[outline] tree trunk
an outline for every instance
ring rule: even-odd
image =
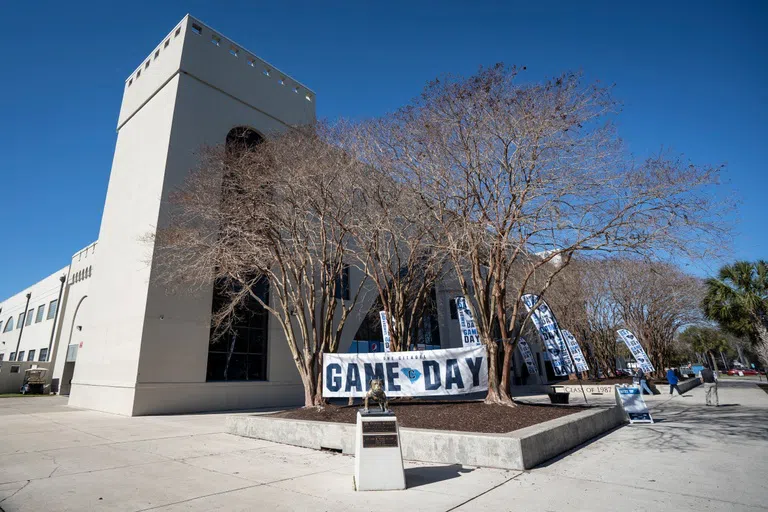
[[[513,350],[513,344],[505,341],[503,344],[504,351],[503,358],[503,362],[500,389],[501,393],[510,404],[513,404],[511,397],[510,377],[511,369],[511,358]]]
[[[757,328],[759,340],[757,344],[757,353],[764,367],[768,367],[768,328],[760,323],[758,323]]]
[[[488,380],[488,392],[485,401],[488,404],[497,404],[511,406],[515,406],[507,390],[501,386],[501,377],[504,373],[500,376],[498,369],[498,345],[493,341],[489,341],[486,345],[487,352]],[[509,370],[506,367],[507,379]]]

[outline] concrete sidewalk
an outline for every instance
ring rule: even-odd
[[[750,382],[734,380],[723,384],[719,398],[726,407],[706,408],[702,388],[693,389],[686,398],[654,398],[650,406],[658,424],[622,427],[539,468],[524,472],[415,463],[407,463],[408,491],[356,493],[352,486],[353,458],[224,434],[224,414],[129,418],[68,408],[64,397],[0,399],[0,508],[6,511],[103,510],[405,510],[697,510],[768,510],[768,491],[764,483],[768,464],[768,395]]]

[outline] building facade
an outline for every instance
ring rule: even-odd
[[[118,134],[98,241],[76,254],[68,267],[35,285],[27,308],[25,291],[5,301],[0,316],[7,323],[0,331],[4,352],[40,356],[47,334],[56,342],[48,351],[55,357],[37,363],[52,366],[53,389],[70,397],[70,405],[126,415],[136,415],[253,408],[303,403],[303,387],[280,328],[265,312],[249,319],[237,348],[226,350],[211,342],[210,316],[215,300],[214,285],[194,291],[170,294],[155,281],[153,234],[168,221],[168,195],[182,183],[197,163],[196,153],[201,147],[225,143],[231,135],[247,133],[259,138],[315,121],[315,92],[191,16],[186,16],[152,51],[126,81],[117,126]],[[450,302],[456,291],[440,285],[435,292],[437,330],[442,348],[461,346],[458,320],[452,318]],[[340,350],[348,351],[376,296],[368,292],[345,331]],[[20,316],[31,310],[36,319],[42,306],[46,321],[31,324],[17,351],[13,345]],[[59,318],[48,320],[60,275],[65,275]],[[362,277],[352,270],[348,277],[350,287],[356,287]],[[15,324],[4,333],[8,320]]]

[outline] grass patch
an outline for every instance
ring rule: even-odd
[[[28,394],[24,395],[19,393],[8,393],[4,394],[0,394],[0,398],[12,398],[33,397],[39,397],[48,396],[50,395],[44,394]]]

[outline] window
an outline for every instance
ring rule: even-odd
[[[30,309],[26,314],[26,326],[28,326],[32,324],[33,318],[34,309]]]
[[[167,48],[169,46],[170,40],[166,40],[164,43],[164,48]]]
[[[459,319],[458,318],[458,312],[455,298],[453,298],[449,300],[450,315],[450,319],[455,320]]]
[[[3,323],[4,322],[0,321],[0,332],[4,332],[2,330]]]
[[[38,306],[35,321],[35,323],[40,323],[43,319],[45,308],[45,304]]]
[[[136,77],[137,80],[141,75],[141,71],[140,68],[137,72]]]
[[[16,354],[15,352],[11,352],[9,357],[9,361],[15,361],[16,359]]]
[[[14,325],[13,317],[11,317],[7,320],[5,328],[3,331],[4,332],[8,332],[12,330]]]
[[[202,27],[196,24],[192,24],[191,27],[193,33],[199,35],[202,33]],[[180,31],[180,28],[177,32],[177,36],[178,35],[178,31]]]
[[[211,40],[212,43],[217,46],[220,46],[221,40],[221,38],[215,35],[212,35]]]
[[[10,373],[19,373],[20,371],[20,365],[12,365],[10,371]]]
[[[4,360],[5,355],[4,353],[0,353],[0,362]]]
[[[51,319],[55,317],[57,309],[58,301],[58,299],[57,299],[50,302],[48,310],[47,319]]]
[[[206,381],[267,381],[268,319],[268,312],[252,297],[245,303],[238,307],[233,325],[224,332],[217,332],[212,328],[208,356]],[[219,311],[226,302],[228,294],[233,291],[231,285],[226,285],[220,281],[214,284],[214,293],[212,307],[213,312]],[[262,279],[255,286],[254,292],[266,303],[269,299],[269,285],[267,280]]]
[[[154,55],[154,59],[157,59],[159,57],[160,51],[161,50],[157,50]]]
[[[149,59],[148,61],[146,61],[145,65],[145,69],[147,69],[149,67],[150,63]]]
[[[237,57],[238,57],[239,53],[239,49],[238,48],[234,46],[230,46],[230,48],[229,53],[234,56]]]
[[[25,313],[23,312],[19,314],[16,328],[20,330],[23,325],[25,316]]]
[[[34,361],[36,351],[34,350],[30,350],[28,353],[27,361]]]
[[[41,348],[39,352],[39,357],[38,361],[43,362],[47,361],[48,348]]]
[[[346,300],[350,300],[350,285],[349,280],[350,272],[349,265],[344,265],[341,274],[335,277],[335,283],[334,290],[336,298]]]
[[[263,74],[268,77],[270,76],[271,72],[272,71],[268,68],[266,68],[263,70]]]
[[[179,34],[180,36],[181,28],[177,28],[174,34],[174,37],[177,37]],[[195,27],[193,24],[193,32]]]
[[[20,351],[18,354],[17,361],[24,361],[24,359],[25,351]]]
[[[252,67],[255,67],[255,63],[254,59],[248,59],[247,62],[248,65]]]

